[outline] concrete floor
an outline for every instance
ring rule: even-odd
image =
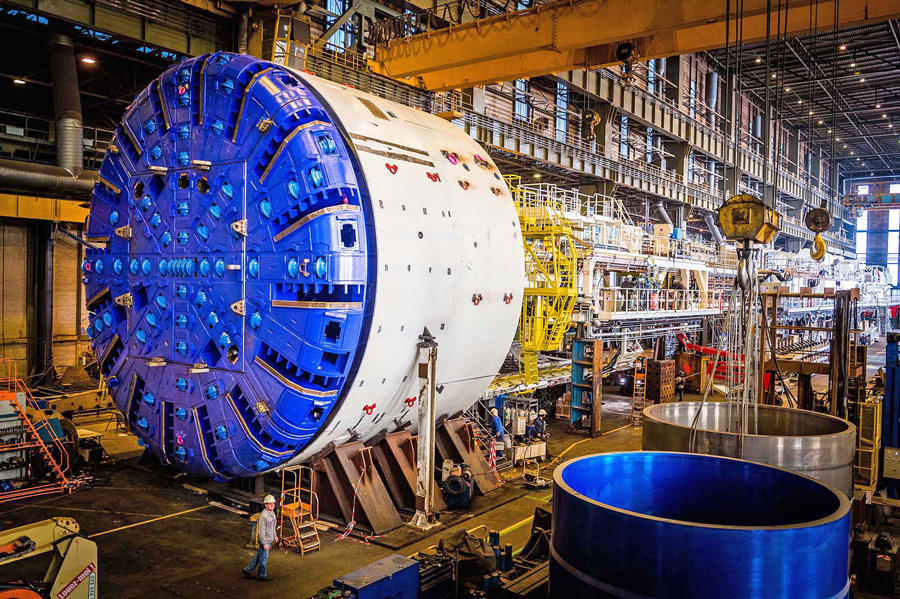
[[[123,459],[95,471],[100,485],[63,496],[51,496],[0,506],[0,529],[6,529],[56,516],[72,516],[80,523],[82,530],[97,541],[99,552],[99,589],[103,596],[125,599],[151,597],[218,598],[308,597],[340,576],[395,552],[384,547],[347,540],[336,541],[339,532],[332,530],[322,532],[322,550],[303,556],[271,551],[268,571],[275,579],[271,584],[242,579],[241,569],[253,554],[243,546],[250,540],[250,523],[246,517],[209,504],[207,497],[183,486],[184,477],[169,478],[142,466],[134,456],[141,450],[132,436],[104,430],[105,421],[79,423],[80,427],[104,432],[103,442],[110,453]],[[530,493],[455,526],[440,529],[433,535],[396,552],[406,556],[434,544],[449,532],[460,528],[471,529],[480,525],[504,532],[501,542],[521,546],[530,534],[530,518],[537,506],[549,507],[550,489]],[[629,426],[594,439],[566,431],[568,426],[561,421],[551,422],[550,452],[555,457],[567,449],[565,459],[598,452],[640,450],[642,429]],[[41,577],[49,561],[38,557],[0,568],[0,580]],[[625,408],[610,400],[608,413],[620,416]],[[552,468],[563,462],[557,457],[542,474],[549,478]],[[520,476],[520,471],[508,471],[504,474],[511,478]],[[609,426],[619,420],[610,415]]]

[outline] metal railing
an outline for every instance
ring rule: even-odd
[[[607,287],[600,290],[595,300],[595,311],[599,313],[630,314],[652,312],[692,312],[709,310],[724,311],[728,304],[728,291],[719,289],[700,290],[660,289],[641,287]]]
[[[20,140],[25,143],[53,146],[55,133],[55,121],[41,117],[5,110],[0,110],[0,138],[11,140]],[[103,154],[114,137],[115,131],[106,129],[84,126],[84,148],[87,153],[93,151]]]
[[[553,154],[579,161],[598,169],[610,171],[625,177],[633,177],[651,184],[669,188],[674,192],[694,197],[714,206],[721,202],[722,194],[718,187],[705,181],[686,181],[680,174],[642,160],[634,160],[623,157],[609,158],[595,142],[586,142],[578,134],[568,130],[557,129],[552,119],[548,122],[538,122],[515,117],[512,111],[504,111],[492,106],[485,107],[483,114],[475,111],[471,97],[457,91],[433,93],[368,73],[359,55],[326,45],[323,49],[313,49],[309,52],[307,64],[310,71],[320,76],[356,87],[384,98],[428,112],[448,114],[457,113],[463,115],[451,121],[469,130],[471,135],[477,139],[488,136],[517,140],[521,144],[542,148]],[[726,136],[668,104],[663,100],[642,90],[634,89],[635,93],[645,96],[678,119],[717,138],[724,143],[733,146]],[[853,242],[848,239],[825,233],[826,238],[845,247]],[[741,153],[762,165],[762,158],[749,150],[740,149]],[[807,188],[806,182],[786,171],[779,170],[780,176],[792,178]],[[603,77],[614,78],[619,76],[604,69],[598,71]],[[819,199],[829,199],[824,193],[813,190]],[[842,214],[843,206],[834,206],[837,213]],[[790,222],[802,226],[796,219],[790,218]]]

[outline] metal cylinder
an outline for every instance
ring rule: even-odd
[[[464,131],[432,115],[246,55],[218,52],[178,63],[152,82],[127,110],[101,166],[101,183],[94,192],[87,236],[110,240],[105,248],[87,249],[84,270],[92,344],[115,400],[133,430],[160,460],[192,473],[223,478],[247,476],[311,458],[328,447],[418,425],[420,335],[427,329],[441,347],[435,375],[434,417],[439,420],[462,412],[481,396],[505,359],[517,326],[525,278],[521,231],[510,192],[492,158]],[[482,336],[473,346],[472,330]]]
[[[850,502],[842,493],[815,480],[786,470],[729,458],[691,454],[639,452],[590,455],[570,461],[554,472],[553,523],[550,568],[551,597],[680,598],[718,597],[768,599],[845,599],[849,592]]]
[[[746,460],[785,468],[821,480],[851,497],[856,433],[854,425],[842,419],[821,413],[762,405],[758,406],[758,420],[754,416],[754,408],[750,409],[750,431],[758,422],[757,434],[744,434],[742,455],[738,456],[738,436],[735,431],[738,403],[708,402],[703,405],[696,431],[694,450],[698,453],[741,458]],[[650,406],[644,410],[643,449],[651,451],[689,451],[690,428],[701,402],[674,402]]]

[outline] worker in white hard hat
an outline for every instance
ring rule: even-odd
[[[544,439],[548,436],[547,431],[547,411],[544,409],[539,409],[538,413],[533,422],[534,432],[536,438],[540,439]]]
[[[267,575],[266,569],[270,549],[273,544],[278,542],[277,531],[277,521],[275,513],[275,497],[268,494],[264,499],[265,506],[259,515],[257,530],[259,545],[256,553],[247,567],[242,570],[245,578],[256,578],[261,581],[270,581],[274,578]]]

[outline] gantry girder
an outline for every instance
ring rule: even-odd
[[[614,0],[564,0],[420,34],[381,43],[377,48],[373,69],[397,79],[415,78],[428,89],[438,91],[557,73],[575,69],[607,67],[620,64],[614,53],[620,43],[629,41],[635,44],[642,61],[715,49],[726,46],[726,0],[645,0],[641,2]],[[781,22],[781,28],[789,36],[809,33],[811,21],[819,32],[834,28],[835,0],[797,0],[790,3],[786,27]],[[838,28],[900,17],[900,0],[838,0]],[[744,44],[766,40],[767,24],[774,40],[777,36],[778,3],[765,0],[744,0],[742,40]],[[728,38],[733,45],[737,39],[736,2],[731,2],[730,31]]]

